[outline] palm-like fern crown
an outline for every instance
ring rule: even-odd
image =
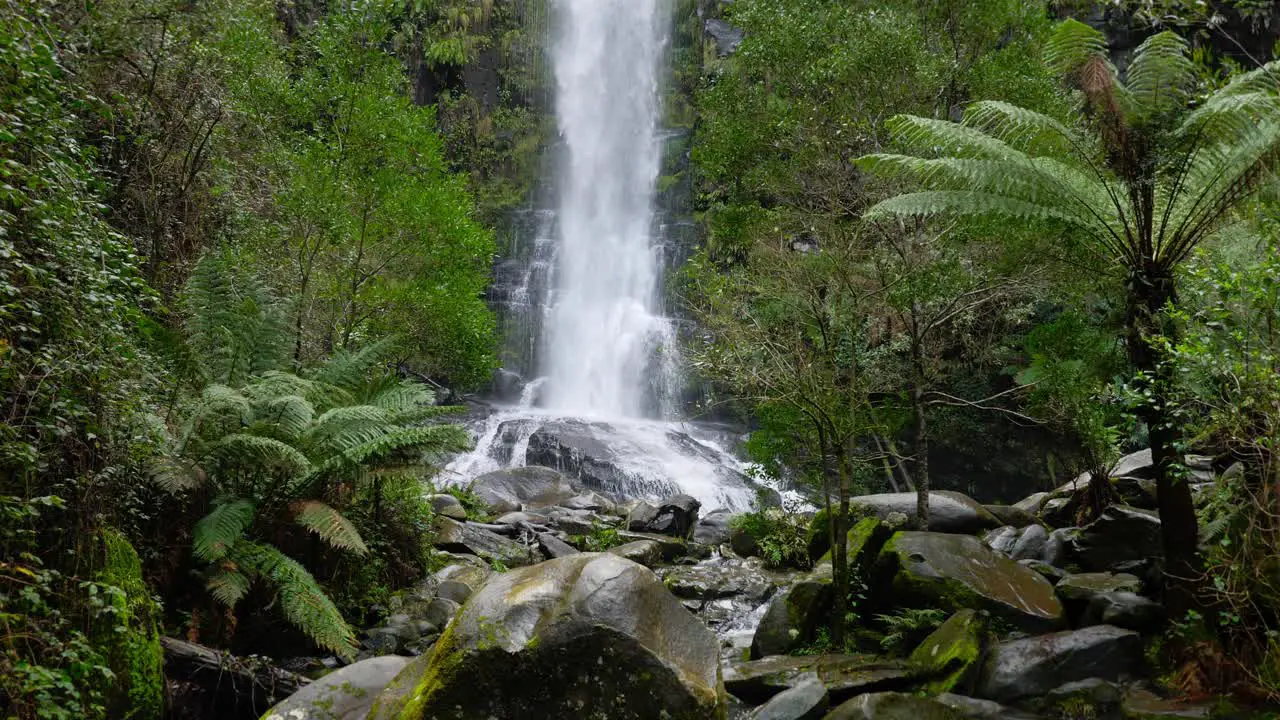
[[[1080,92],[1090,129],[1075,128],[1046,115],[1004,102],[988,101],[971,104],[960,124],[910,115],[892,118],[890,127],[912,154],[874,154],[858,159],[861,168],[877,174],[905,179],[923,190],[886,199],[865,212],[865,218],[992,215],[1065,225],[1087,238],[1098,251],[1142,272],[1164,274],[1183,260],[1233,210],[1270,177],[1280,152],[1280,61],[1241,75],[1191,109],[1196,80],[1185,40],[1168,31],[1148,39],[1137,51],[1123,79],[1107,58],[1105,38],[1089,26],[1070,20],[1060,25],[1047,49],[1047,62]]]
[[[254,374],[282,368],[287,359],[287,326],[283,306],[261,280],[252,274],[241,270],[230,256],[212,254],[203,257],[193,270],[184,290],[182,301],[186,322],[187,340],[208,381],[232,385],[241,383]]]

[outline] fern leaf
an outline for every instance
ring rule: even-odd
[[[354,656],[356,649],[354,633],[334,604],[310,573],[299,563],[272,546],[249,542],[238,543],[232,558],[240,567],[250,569],[255,575],[275,588],[282,612],[287,620],[308,635],[317,645],[348,659]]]
[[[217,461],[225,468],[243,468],[248,465],[260,470],[282,473],[289,476],[301,476],[310,471],[312,464],[303,453],[291,445],[276,439],[243,433],[236,433],[222,438],[210,448],[210,456]]]
[[[438,455],[454,452],[460,452],[470,448],[472,440],[464,428],[452,425],[438,425],[423,427],[401,428],[389,433],[382,437],[346,451],[343,455],[348,462],[361,465],[375,463],[404,452],[410,451],[421,454],[434,454]]]
[[[164,457],[154,462],[151,467],[150,478],[161,489],[171,494],[177,494],[198,488],[207,481],[207,474],[198,464],[182,458],[170,457]]]
[[[315,416],[315,410],[311,403],[299,395],[289,395],[270,399],[255,404],[254,417],[256,421],[275,428],[282,437],[290,439],[299,438],[308,430]]]
[[[295,521],[303,527],[313,532],[330,545],[338,549],[351,551],[360,555],[367,554],[368,548],[351,522],[334,508],[320,501],[302,501],[295,505]]]
[[[963,124],[979,130],[1025,152],[1062,157],[1070,156],[1082,142],[1073,130],[1052,117],[1002,101],[979,101],[971,104],[964,113]]]
[[[907,147],[936,154],[967,158],[1008,159],[1025,159],[1025,155],[1006,143],[975,128],[944,120],[908,115],[899,115],[889,119],[885,124],[898,140]]]
[[[206,583],[206,590],[220,603],[229,608],[233,608],[248,592],[250,585],[250,579],[238,570],[233,563],[225,563],[223,567],[211,576]]]
[[[988,193],[961,191],[927,191],[900,195],[883,201],[867,210],[863,217],[872,220],[890,217],[930,217],[942,215],[973,216],[998,216],[1035,221],[1056,221],[1079,227],[1095,234],[1101,230],[1096,224],[1078,214],[1064,211],[1060,208]]]
[[[1189,47],[1186,41],[1176,33],[1165,31],[1148,38],[1137,50],[1127,73],[1127,96],[1131,103],[1131,118],[1139,124],[1161,118],[1184,108],[1196,81],[1194,65],[1189,57]]]
[[[1045,60],[1054,72],[1061,75],[1069,75],[1079,70],[1094,58],[1107,58],[1107,44],[1105,34],[1075,19],[1068,19],[1057,26],[1045,45]]]
[[[195,525],[193,536],[193,554],[198,558],[207,562],[213,562],[224,558],[228,552],[241,538],[244,532],[252,522],[255,514],[255,505],[247,500],[237,500],[218,505]]]
[[[369,400],[369,404],[391,411],[404,411],[424,407],[435,406],[435,393],[428,387],[420,383],[412,382],[398,382],[382,389],[375,393]]]
[[[313,378],[318,382],[350,390],[354,390],[366,383],[371,372],[394,352],[397,346],[397,338],[388,337],[360,348],[354,351],[343,350],[336,353],[313,373]]]

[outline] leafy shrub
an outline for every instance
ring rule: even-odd
[[[458,486],[450,486],[444,491],[459,500],[465,511],[468,519],[478,522],[489,522],[494,518],[489,510],[489,504],[469,489]]]
[[[734,531],[745,533],[755,539],[766,565],[773,568],[790,567],[806,568],[811,565],[809,554],[809,522],[804,516],[778,508],[764,508],[735,517],[730,525]]]
[[[603,552],[626,543],[620,536],[617,528],[597,522],[593,522],[591,530],[589,534],[570,536],[570,543],[586,552]]]

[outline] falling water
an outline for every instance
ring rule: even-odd
[[[450,464],[453,481],[464,482],[486,471],[529,464],[555,467],[586,486],[621,498],[658,498],[681,491],[699,498],[705,509],[749,507],[755,496],[755,486],[743,475],[744,464],[724,448],[733,440],[722,430],[677,421],[672,410],[679,381],[679,358],[673,321],[663,316],[660,290],[666,225],[655,216],[655,196],[666,137],[659,129],[660,91],[672,23],[667,0],[552,0],[558,26],[553,41],[561,156],[551,187],[557,191],[555,206],[524,216],[529,232],[519,240],[521,251],[497,266],[492,297],[508,331],[508,356],[519,365],[505,372],[508,380],[535,367],[541,376],[525,384],[518,403],[490,414],[475,426],[476,450]],[[513,403],[516,393],[509,389],[498,400]]]
[[[654,192],[662,158],[657,130],[660,74],[670,20],[662,10],[663,0],[557,0],[563,21],[554,54],[559,128],[568,150],[560,184],[557,288],[546,331],[545,406],[554,411],[601,417],[637,417],[644,414],[650,394],[647,380],[656,345],[667,333],[669,322],[657,312],[658,263],[652,241]]]

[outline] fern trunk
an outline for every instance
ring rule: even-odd
[[[1165,307],[1177,298],[1172,273],[1164,268],[1156,267],[1131,275],[1128,290],[1128,311],[1126,317],[1127,347],[1131,363],[1141,373],[1151,392],[1150,401],[1143,404],[1138,414],[1147,425],[1157,488],[1157,502],[1161,522],[1163,547],[1165,558],[1165,604],[1171,618],[1176,620],[1197,606],[1197,588],[1202,577],[1198,545],[1198,523],[1189,484],[1177,474],[1179,434],[1169,407],[1169,391],[1173,380],[1170,367],[1159,344],[1158,338],[1176,339],[1176,331],[1166,320]]]

